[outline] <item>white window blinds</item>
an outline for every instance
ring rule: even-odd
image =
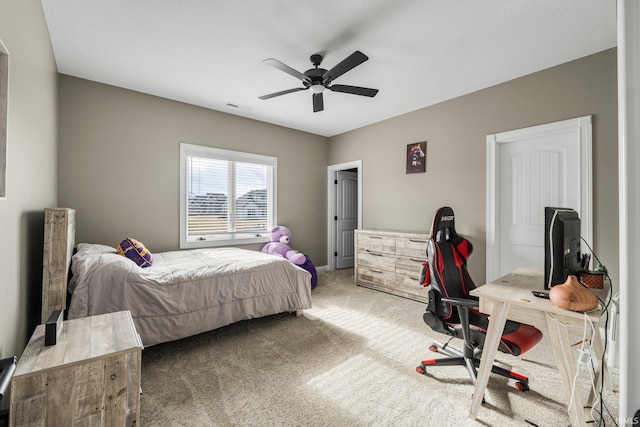
[[[198,241],[200,246],[227,244],[231,241],[268,238],[275,221],[275,184],[276,158],[245,153],[181,144],[183,166],[183,186],[184,225],[184,243],[181,237],[181,247],[187,247]]]

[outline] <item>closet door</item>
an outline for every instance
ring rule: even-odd
[[[581,218],[582,236],[591,244],[591,117],[585,117],[488,136],[487,223],[487,281],[494,280],[520,267],[528,267],[542,270],[544,266],[544,206],[567,207],[576,210]]]

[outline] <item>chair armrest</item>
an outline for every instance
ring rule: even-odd
[[[479,308],[479,303],[478,299],[470,297],[468,298],[459,298],[445,297],[440,299],[442,302],[449,303],[459,307],[474,308]]]
[[[465,349],[464,351],[466,355],[473,355],[474,350],[478,345],[478,343],[473,342],[471,336],[469,319],[470,309],[479,308],[479,300],[473,297],[464,298],[456,298],[446,297],[441,299],[440,301],[454,305],[458,308],[458,313],[460,320],[460,325],[465,343]]]

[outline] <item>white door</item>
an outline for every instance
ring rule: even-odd
[[[337,201],[336,205],[337,211],[335,218],[336,224],[336,252],[335,256],[337,269],[350,268],[354,266],[354,231],[357,227],[358,223],[358,172],[337,171],[336,192]]]
[[[544,208],[548,206],[572,208],[577,211],[581,219],[583,237],[591,244],[591,125],[590,116],[559,122],[488,136],[487,265],[487,280],[493,280],[521,267],[542,269],[544,265]]]

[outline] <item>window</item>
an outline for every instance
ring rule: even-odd
[[[276,222],[276,213],[275,200],[277,158],[273,157],[193,145],[181,143],[180,186],[180,248],[187,248],[269,242],[270,231]]]

